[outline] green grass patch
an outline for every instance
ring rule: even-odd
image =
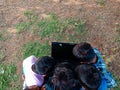
[[[35,27],[34,26],[37,22],[38,18],[38,14],[34,12],[29,11],[25,11],[24,14],[25,18],[26,16],[27,21],[21,22],[16,25],[16,28],[18,31],[20,33],[25,31],[28,30],[31,32],[33,32],[33,30]]]
[[[34,12],[29,11],[25,11],[24,14],[25,17],[27,18],[28,22],[32,23],[31,24],[35,23],[38,19],[38,14]]]
[[[37,57],[48,55],[50,54],[50,46],[47,44],[49,43],[41,44],[38,42],[29,42],[25,44],[23,48],[23,59],[27,58],[28,56],[35,55]]]
[[[1,31],[0,34],[0,40],[3,40],[3,37]]]
[[[64,21],[65,29],[64,27],[65,30],[61,33],[60,33],[55,37],[56,39],[54,40],[59,41],[63,41],[64,40],[70,42],[80,42],[80,39],[79,39],[82,35],[84,31],[85,25],[85,21],[84,20],[74,19],[65,19]]]
[[[105,0],[96,0],[96,1],[99,5],[104,6],[105,4]]]
[[[6,65],[2,63],[0,63],[0,90],[9,90],[10,84],[11,81],[15,81],[16,77],[15,72],[16,72],[16,68],[14,64],[12,63],[11,63],[7,65]]]
[[[19,23],[16,25],[16,29],[20,32],[22,32],[26,30],[38,35],[42,38],[49,37],[47,36],[54,38],[54,36],[60,36],[60,34],[62,34],[66,32],[66,33],[70,34],[69,31],[73,33],[76,32],[80,34],[81,33],[84,31],[85,23],[85,21],[84,20],[76,19],[69,19],[63,18],[65,19],[59,19],[59,17],[58,17],[54,14],[49,14],[45,15],[48,17],[40,19],[39,19],[37,14],[33,13],[35,12],[26,11],[24,14],[24,16],[28,19],[26,20],[28,21]],[[71,30],[73,31],[70,31]]]
[[[17,28],[18,33],[20,33],[26,30],[29,30],[31,25],[30,22],[22,22],[16,25],[16,30]]]
[[[75,29],[79,34],[83,33],[83,32],[85,25],[85,21],[79,20],[81,21],[77,21],[79,22],[75,25],[77,25]]]
[[[55,34],[61,33],[64,29],[65,28],[65,24],[63,22],[59,21],[57,17],[55,15],[51,15],[51,16],[48,20],[47,18],[42,20],[38,22],[38,28],[40,28],[39,34],[41,37],[52,36]]]
[[[56,17],[58,16],[53,15],[55,16],[50,16],[52,17],[48,19],[44,19],[39,22],[38,23],[38,28],[40,28],[40,29],[39,33],[42,38],[48,36],[52,37],[57,36],[59,37],[56,37],[58,40],[60,35],[61,37],[64,33],[66,35],[64,36],[77,32],[79,34],[83,32],[84,31],[85,23],[84,21],[77,19],[66,19],[60,20]],[[73,33],[70,33],[71,32]]]

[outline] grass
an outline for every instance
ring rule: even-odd
[[[22,22],[18,24],[17,23],[16,28],[18,33],[22,32],[26,30],[29,30],[30,29],[30,25],[32,25],[28,22]]]
[[[25,11],[24,14],[25,17],[27,18],[28,22],[32,23],[31,24],[35,23],[38,19],[38,14],[34,12],[29,11]]]
[[[39,34],[41,37],[52,36],[55,34],[62,33],[65,28],[65,24],[58,19],[55,15],[50,15],[50,19],[46,19],[48,18],[42,20],[38,22],[38,28],[40,28]]]
[[[41,44],[38,42],[29,42],[25,44],[23,48],[23,59],[24,59],[29,56],[31,55],[35,55],[37,57],[48,55],[50,54],[50,46],[47,44],[49,43]]]
[[[105,0],[96,0],[96,1],[99,5],[104,6],[105,4]]]
[[[84,20],[74,19],[67,19],[59,20],[57,16],[55,15],[51,15],[51,16],[48,20],[47,18],[42,20],[39,22],[38,23],[38,28],[40,28],[39,32],[38,30],[40,36],[43,38],[48,37],[48,36],[54,38],[55,38],[56,42],[57,41],[62,39],[63,40],[65,40],[65,38],[69,40],[70,40],[69,38],[70,34],[77,33],[78,33],[80,36],[82,32],[83,33],[85,25],[85,21]]]
[[[7,65],[6,65],[2,63],[0,63],[0,90],[9,90],[11,81],[15,81],[16,80],[16,76],[15,71],[16,73],[16,68],[14,64],[12,63],[11,63]]]
[[[28,20],[17,24],[16,27],[16,28],[18,31],[19,32],[29,31],[29,32],[39,35],[41,38],[50,37],[54,38],[54,36],[61,36],[59,35],[65,33],[63,32],[68,32],[68,35],[69,33],[70,35],[69,30],[71,30],[80,34],[81,33],[83,32],[85,24],[85,21],[84,20],[74,19],[67,19],[65,18],[60,20],[59,17],[58,17],[54,14],[47,14],[48,17],[47,18],[39,19],[37,14],[33,12],[28,11],[24,12],[24,15],[26,18]]]
[[[38,14],[30,11],[25,11],[24,14],[25,18],[26,16],[27,21],[21,22],[16,25],[16,30],[17,28],[18,33],[20,33],[26,30],[28,30],[32,32],[33,31],[35,27],[33,29],[33,27],[36,23],[38,19]]]
[[[0,40],[3,40],[3,37],[1,31],[0,34]]]

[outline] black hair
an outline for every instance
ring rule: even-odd
[[[96,55],[92,47],[89,43],[85,42],[81,42],[81,43],[75,45],[73,49],[73,55],[77,58],[82,62],[89,62],[93,60],[93,59]]]
[[[73,54],[78,58],[82,58],[82,56],[84,56],[91,48],[92,50],[92,46],[88,43],[86,42],[82,42],[80,43],[75,45],[73,49]]]
[[[74,87],[77,87],[78,89],[75,90],[79,90],[79,86],[77,83],[76,85],[77,81],[75,78],[75,77],[74,73],[72,69],[70,69],[68,63],[67,66],[65,62],[64,62],[60,64],[55,68],[54,73],[52,78],[52,82],[54,87],[54,90],[73,90]]]
[[[77,66],[75,70],[77,74],[79,80],[82,86],[89,90],[97,90],[98,86],[99,87],[101,83],[101,74],[97,68],[95,66],[87,64],[82,64],[78,66]]]
[[[35,64],[33,65],[35,70],[38,74],[44,75],[42,74],[48,74],[56,63],[56,60],[52,57],[46,56],[44,56],[40,58],[35,62]]]

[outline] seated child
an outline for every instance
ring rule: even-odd
[[[89,43],[85,42],[82,42],[74,46],[73,51],[74,56],[80,60],[80,63],[84,63],[91,64],[95,66],[97,67],[95,68],[97,68],[101,71],[102,75],[102,77],[104,77],[107,83],[107,87],[110,88],[117,86],[116,82],[110,74],[111,73],[106,70],[106,65],[102,58],[101,54],[98,50],[98,49],[92,47]]]
[[[58,64],[55,68],[53,75],[46,84],[46,90],[79,90],[80,89],[80,85],[78,81],[78,80],[75,79],[75,75],[73,74],[75,74],[72,69],[70,64],[66,62],[61,62],[63,63]]]
[[[44,77],[48,75],[48,74],[55,64],[55,60],[51,57],[47,56],[44,56],[38,59],[33,55],[31,56],[30,56],[23,61],[23,72],[22,76],[24,81],[23,88],[23,90],[40,90],[40,89],[44,82]]]
[[[79,80],[82,87],[81,90],[100,90],[98,88],[100,87],[102,79],[100,71],[94,66],[89,64],[80,64],[82,65],[77,66],[75,70],[77,74],[77,76]],[[104,88],[104,89],[101,90],[108,90]]]

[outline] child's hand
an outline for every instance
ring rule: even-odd
[[[44,84],[41,88],[41,90],[46,90],[45,86]]]

